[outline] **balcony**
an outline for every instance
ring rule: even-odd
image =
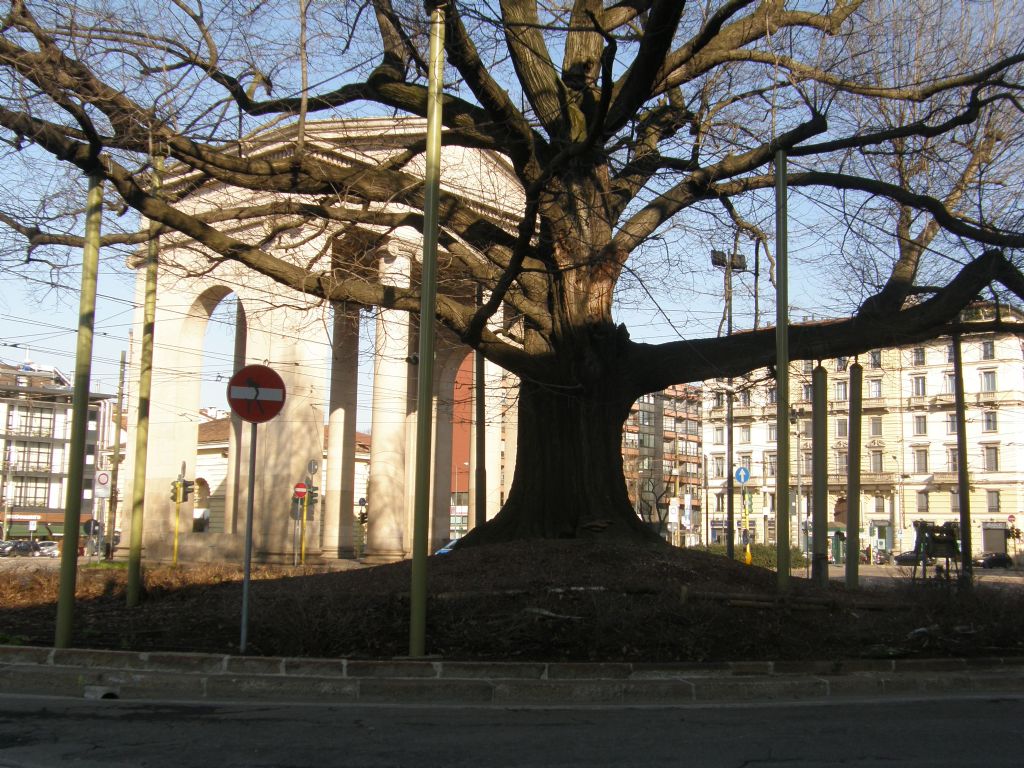
[[[958,473],[954,471],[952,472],[936,472],[932,474],[931,480],[931,484],[936,485],[952,485],[954,486],[958,484]]]
[[[895,485],[895,473],[887,472],[861,472],[861,486],[891,486]]]

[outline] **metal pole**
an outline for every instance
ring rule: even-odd
[[[966,424],[965,414],[966,410],[963,377],[961,344],[959,335],[954,335],[953,341],[956,426],[958,491],[959,503],[959,518],[961,545],[961,570],[960,579],[963,586],[970,587],[972,583],[973,564],[971,555],[972,551],[969,482],[967,458]]]
[[[777,383],[776,412],[777,457],[776,464],[776,531],[777,587],[780,592],[787,592],[790,586],[790,521],[789,498],[790,447],[788,422],[789,416],[788,271],[786,154],[781,150],[775,153],[776,257],[776,379]]]
[[[307,478],[307,491],[302,500],[302,512],[300,526],[300,564],[305,565],[306,539],[306,525],[308,513],[310,490],[313,486],[312,478]]]
[[[244,552],[240,639],[239,650],[240,654],[245,654],[247,646],[250,578],[251,574],[255,480],[257,437],[257,423],[252,421],[250,436],[249,465],[247,493]]]
[[[848,452],[847,509],[847,545],[845,571],[846,586],[851,589],[858,587],[861,516],[861,461],[862,455],[861,436],[863,397],[863,367],[856,361],[850,368],[850,415],[848,432],[849,448]]]
[[[442,94],[444,51],[444,12],[439,1],[431,10],[430,34],[424,217],[424,243],[420,310],[414,515],[411,580],[409,656],[423,656],[425,652],[426,612],[427,545],[430,505],[430,483],[434,354],[434,324],[436,301],[439,179],[440,175]]]
[[[812,580],[819,586],[828,586],[827,531],[827,391],[827,375],[823,366],[819,363],[812,372],[813,396],[812,427],[812,506],[813,513],[812,524],[813,529],[811,572]]]
[[[108,559],[112,559],[114,547],[113,536],[116,524],[116,507],[119,500],[118,486],[119,468],[121,462],[120,443],[121,424],[123,417],[123,402],[126,367],[126,352],[122,350],[120,357],[119,380],[117,398],[114,414],[115,431],[114,448],[112,462],[110,495],[107,507],[107,521],[103,529],[103,556]]]
[[[64,530],[55,636],[55,648],[66,648],[70,646],[73,620],[85,461],[93,337],[102,209],[102,182],[99,176],[89,176],[88,186],[79,316],[72,408],[72,417],[64,524]]]
[[[158,223],[151,221],[147,246],[144,306],[140,361],[138,408],[136,428],[134,472],[132,484],[132,505],[126,600],[128,607],[137,606],[141,593],[141,558],[145,493],[145,485],[147,470],[153,349],[154,345],[157,279],[159,247],[157,235]],[[153,157],[154,167],[152,181],[154,194],[160,189],[163,159],[160,155]]]
[[[486,502],[487,496],[486,481],[486,436],[485,429],[486,423],[485,376],[485,358],[478,349],[475,353],[474,365],[475,369],[475,459],[475,513],[474,526],[482,526],[486,521]],[[477,305],[483,305],[483,291],[482,286],[477,286]]]

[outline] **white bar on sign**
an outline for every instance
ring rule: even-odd
[[[261,388],[232,386],[229,395],[230,399],[270,401],[279,402],[284,400],[284,390],[278,389],[269,389]]]

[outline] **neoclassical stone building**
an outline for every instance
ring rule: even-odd
[[[410,552],[416,408],[417,318],[403,312],[321,302],[229,261],[210,259],[210,254],[180,235],[161,238],[144,520],[144,556],[150,560],[169,557],[176,515],[168,492],[184,461],[186,477],[195,478],[198,423],[184,416],[198,411],[205,332],[212,313],[232,293],[238,306],[233,370],[256,363],[274,367],[286,384],[287,398],[281,415],[258,427],[254,507],[254,551],[258,559],[275,562],[290,557],[292,529],[288,508],[292,486],[306,476],[310,459],[319,459],[326,419],[329,437],[327,457],[319,469],[322,503],[309,534],[309,555],[327,559],[352,556],[357,409],[371,408],[372,438],[367,496],[366,560],[385,561],[403,558]],[[305,225],[284,229],[276,219],[238,222],[232,233],[312,271],[339,268],[403,287],[418,282],[422,247],[418,232],[408,227],[380,234],[371,250],[339,227]],[[242,557],[251,429],[234,417],[228,441],[227,472],[209,492],[223,492],[224,506],[205,532],[179,533],[181,559],[230,560]],[[430,547],[439,546],[450,534],[451,406],[456,371],[469,351],[445,330],[438,328],[433,404],[434,437]],[[329,164],[376,163],[394,154],[411,134],[424,133],[423,121],[385,118],[306,124],[306,151],[318,151]],[[457,190],[496,216],[512,222],[523,206],[522,190],[506,161],[498,155],[448,146],[442,150],[442,187]],[[495,365],[486,364],[486,516],[494,516],[501,505],[501,464],[509,474],[514,461],[514,386]],[[258,195],[205,184],[185,201],[196,211],[262,203]],[[360,328],[373,325],[372,392],[367,402],[358,402]],[[251,156],[286,157],[294,141],[293,129],[283,129],[242,145]],[[142,317],[138,310],[130,381],[138,381]],[[129,446],[133,444],[137,417],[137,391],[130,394]],[[439,253],[440,281],[457,282],[458,276],[446,272],[445,253]],[[144,304],[145,274],[139,269],[136,306]],[[186,185],[191,179],[170,173],[166,186]],[[134,451],[129,450],[126,478],[134,477]],[[181,517],[191,522],[191,500]]]

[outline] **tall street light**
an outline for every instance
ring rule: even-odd
[[[734,503],[733,432],[733,400],[734,392],[732,376],[727,379],[726,421],[727,487],[727,521],[726,554],[729,559],[734,558],[735,516]],[[712,250],[711,255],[712,266],[725,269],[726,337],[731,336],[732,332],[732,272],[737,271],[744,271],[746,267],[745,256],[734,251],[731,257],[722,251]]]

